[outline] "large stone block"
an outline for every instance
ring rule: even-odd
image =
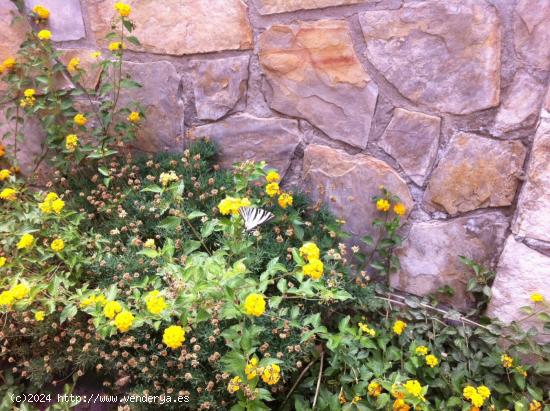
[[[456,114],[466,114],[498,105],[500,86],[500,70],[501,28],[495,8],[483,0],[429,0],[421,2],[407,2],[399,10],[368,11],[360,15],[360,21],[367,45],[367,57],[386,79],[396,87],[402,95],[414,102],[445,112]]]
[[[231,111],[235,109],[243,109],[245,105],[245,99],[247,87],[248,74],[249,56],[242,56],[196,62],[195,71],[194,90],[195,104],[198,118],[202,120],[217,120]]]
[[[257,7],[260,14],[271,14],[287,12],[299,10],[323,8],[332,6],[347,5],[362,3],[366,0],[255,0],[256,7]]]
[[[498,252],[505,239],[509,223],[505,215],[497,211],[493,211],[481,215],[462,217],[446,221],[435,221],[414,223],[408,236],[403,245],[396,253],[401,263],[401,271],[391,276],[391,285],[398,289],[422,296],[437,292],[440,287],[451,286],[455,294],[451,297],[442,297],[442,301],[452,304],[456,308],[462,310],[471,307],[473,301],[466,292],[466,285],[474,273],[460,262],[459,256],[464,256],[486,266],[492,265],[494,259],[498,256]]]
[[[78,40],[84,38],[86,35],[82,14],[81,6],[79,0],[25,0],[25,4],[30,11],[36,5],[41,5],[47,8],[50,12],[50,16],[47,22],[47,27],[52,33],[52,40],[57,41],[61,41]]]
[[[235,163],[247,160],[266,161],[269,167],[277,168],[283,176],[286,173],[294,153],[301,139],[297,121],[287,119],[271,118],[267,119],[254,117],[248,114],[243,114],[230,117],[219,122],[197,127],[194,133],[195,137],[208,137],[218,145],[221,165],[228,168]]]
[[[452,215],[486,207],[499,207],[511,205],[514,199],[526,154],[526,148],[518,141],[500,141],[462,132],[455,135],[449,143],[446,153],[432,173],[424,198],[425,205],[432,210],[442,209]]]
[[[102,71],[102,67],[97,59],[92,56],[92,53],[97,50],[87,49],[58,49],[61,53],[60,60],[63,64],[67,65],[72,58],[78,58],[80,62],[79,67],[84,71],[80,79],[80,84],[88,89],[95,89],[99,82]],[[63,74],[59,80],[61,87],[71,87],[71,84],[69,80],[65,78],[65,74]]]
[[[21,16],[13,2],[9,0],[0,0],[0,27],[3,27],[0,31],[0,64],[9,57],[15,58],[21,44],[25,38],[25,34],[30,28],[26,20]],[[0,91],[5,90],[7,85],[4,82],[0,81]]]
[[[543,111],[540,123],[535,136],[527,172],[527,179],[520,194],[517,207],[517,216],[513,228],[514,233],[518,235],[544,241],[550,242],[550,113]]]
[[[314,201],[323,201],[336,216],[345,220],[344,229],[351,233],[355,241],[366,235],[377,236],[378,230],[372,227],[373,220],[381,216],[372,202],[372,197],[381,194],[380,187],[382,185],[399,197],[409,212],[414,203],[405,181],[387,163],[370,156],[361,154],[350,155],[342,151],[325,146],[317,145],[310,145],[305,149],[303,164],[303,174],[305,190],[311,194]]]
[[[252,30],[247,17],[247,8],[243,0],[164,0],[160,2],[156,0],[131,0],[126,2],[132,6],[131,18],[136,24],[136,29],[133,34],[140,40],[142,47],[138,47],[128,43],[127,47],[136,50],[141,50],[152,53],[180,55],[228,50],[249,49],[252,45]],[[105,45],[104,35],[111,31],[111,26],[115,13],[112,6],[117,0],[88,0],[88,8],[92,29],[98,41]]]
[[[259,50],[260,63],[271,89],[267,93],[268,102],[273,109],[290,116],[304,118],[323,131],[330,137],[364,149],[367,142],[378,93],[377,87],[362,67],[354,51],[348,22],[338,20],[322,20],[313,22],[297,22],[290,25],[274,25],[267,29],[259,38]]]
[[[545,70],[550,68],[550,2],[547,0],[518,0],[515,11],[514,22],[514,39],[516,54],[526,63]]]
[[[392,118],[383,135],[379,143],[380,147],[395,159],[407,174],[417,185],[422,186],[428,173],[432,167],[438,151],[441,120],[440,118],[399,108],[394,110]]]
[[[527,315],[520,310],[524,306],[531,306],[536,309],[535,305],[530,300],[530,295],[535,292],[543,294],[546,301],[550,301],[550,257],[544,255],[517,241],[510,235],[507,240],[499,261],[497,269],[497,275],[492,288],[492,297],[488,309],[488,314],[506,323],[519,320]],[[527,320],[520,321],[521,326],[526,329],[533,327],[541,329],[541,324],[535,316]],[[550,338],[546,336],[545,340],[550,342]]]

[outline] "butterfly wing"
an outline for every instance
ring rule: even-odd
[[[271,220],[275,217],[273,213],[259,208],[249,207],[239,207],[239,212],[244,221],[246,231],[251,231],[260,225],[265,223]]]

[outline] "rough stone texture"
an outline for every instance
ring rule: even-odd
[[[303,164],[303,176],[305,191],[310,192],[314,201],[322,200],[338,217],[346,221],[344,228],[352,234],[354,241],[367,234],[375,235],[371,222],[380,215],[372,205],[372,197],[380,194],[380,185],[384,186],[394,194],[398,195],[409,211],[413,205],[413,200],[405,182],[391,167],[384,162],[373,157],[361,154],[349,155],[343,151],[320,145],[309,145],[305,150]]]
[[[544,90],[541,84],[525,70],[519,70],[514,77],[511,87],[503,97],[502,101],[495,119],[494,131],[496,135],[500,135],[506,132],[519,128],[528,120],[529,124],[536,122],[538,116],[540,104]]]
[[[462,217],[446,221],[417,222],[413,224],[410,232],[402,247],[396,252],[400,259],[402,269],[391,277],[391,285],[398,289],[418,295],[425,295],[436,292],[438,288],[447,285],[453,287],[455,295],[444,300],[459,309],[467,309],[472,303],[466,292],[466,285],[472,274],[459,260],[460,254],[488,267],[498,255],[498,251],[506,236],[506,232],[509,225],[507,217],[499,211],[493,211],[481,215]]]
[[[394,110],[392,118],[379,143],[380,147],[382,148],[395,159],[407,174],[417,185],[422,186],[428,173],[431,169],[437,154],[439,139],[441,118],[432,116],[399,108]]]
[[[66,65],[70,62],[71,59],[77,57],[80,61],[80,68],[84,71],[80,80],[81,84],[88,89],[95,89],[99,82],[102,71],[102,69],[97,60],[91,56],[91,53],[96,50],[88,49],[68,49],[64,50],[58,50],[62,52],[59,60]],[[65,82],[64,86],[69,86],[70,82],[66,79],[63,81]]]
[[[271,14],[287,12],[298,10],[324,8],[333,6],[363,3],[366,0],[255,0],[255,4],[258,10],[262,14]]]
[[[260,63],[271,88],[267,96],[270,106],[275,110],[291,116],[304,118],[333,138],[361,148],[366,148],[372,118],[379,90],[362,67],[354,51],[348,22],[338,20],[322,20],[314,22],[299,22],[289,25],[273,25],[259,37]]]
[[[549,112],[550,112],[550,87],[549,87],[547,92],[544,105],[544,109]]]
[[[249,56],[239,56],[222,59],[196,62],[194,95],[197,114],[199,119],[204,120],[217,120],[225,115],[233,109],[243,110],[245,103],[244,98],[246,94],[248,75]]]
[[[147,51],[153,53],[179,55],[210,52],[224,50],[235,50],[252,48],[252,30],[248,21],[246,4],[241,0],[164,0],[160,3],[156,0],[131,0],[126,2],[132,6],[132,12],[131,17],[137,27],[134,33],[140,40],[142,47],[127,44],[128,48]],[[111,22],[114,14],[113,7],[115,0],[88,0],[88,7],[92,29],[98,41],[105,43],[103,39],[106,33],[110,31]]]
[[[124,90],[119,104],[124,105],[136,100],[144,107],[147,118],[141,121],[135,146],[144,151],[154,152],[166,150],[175,151],[183,149],[183,143],[179,140],[182,135],[183,106],[178,96],[178,90],[181,80],[173,65],[165,60],[151,63],[135,63],[125,62],[123,72],[129,74],[133,79],[141,84],[143,88],[128,90]]]
[[[497,269],[497,275],[492,288],[493,295],[488,308],[488,314],[506,323],[513,321],[526,315],[519,309],[524,306],[535,306],[530,300],[530,295],[535,292],[541,293],[545,297],[546,301],[550,301],[550,257],[544,255],[515,240],[511,234],[506,241],[504,249],[501,255]],[[526,329],[534,326],[539,328],[542,323],[535,318],[520,323]],[[546,339],[550,341],[547,335]]]
[[[515,49],[518,56],[527,63],[541,69],[546,69],[550,68],[550,2],[547,0],[518,0],[515,12],[514,21]]]
[[[411,2],[396,10],[368,11],[360,15],[360,22],[367,45],[367,57],[386,79],[396,87],[402,95],[414,102],[448,113],[465,114],[495,106],[499,103],[501,38],[499,21],[495,9],[483,0],[449,0],[441,1],[430,0],[423,2]]]
[[[526,153],[526,148],[518,141],[499,141],[467,133],[458,133],[451,140],[444,156],[432,174],[426,190],[424,201],[427,207],[431,209],[438,209],[442,208],[448,213],[453,215],[484,207],[498,207],[511,205],[514,199]]]
[[[48,20],[47,27],[52,33],[52,40],[57,41],[79,40],[86,36],[81,7],[79,0],[25,0],[26,7],[30,10],[36,5],[41,5],[50,10],[50,16]]]
[[[0,27],[3,27],[0,31],[0,65],[7,57],[15,57],[16,54],[21,44],[25,37],[25,34],[29,28],[27,21],[21,18],[16,7],[12,1],[8,0],[0,0]],[[0,91],[5,90],[7,86],[2,82],[0,82]]]
[[[195,137],[208,137],[216,143],[220,152],[220,162],[222,166],[229,168],[235,163],[247,160],[266,161],[269,167],[277,168],[282,176],[286,173],[294,153],[300,141],[300,134],[297,121],[285,119],[272,119],[258,118],[247,114],[243,114],[230,117],[220,122],[197,127],[194,133]]]
[[[517,235],[524,236],[544,241],[550,242],[550,114],[543,111],[543,115],[536,134],[531,153],[527,174],[527,180],[524,185],[520,194],[517,207],[518,211],[513,230]]]

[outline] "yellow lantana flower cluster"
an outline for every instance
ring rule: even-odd
[[[258,374],[261,374],[263,370],[259,366],[258,368],[259,361],[257,357],[253,357],[246,365],[244,370],[248,380],[251,380],[258,376]]]
[[[536,292],[532,294],[531,293],[530,300],[535,303],[540,303],[544,302],[544,298],[543,295],[537,292]]]
[[[513,365],[513,358],[507,355],[508,354],[503,354],[501,357],[501,362],[504,368],[511,368]]]
[[[181,326],[173,325],[165,329],[163,336],[163,340],[164,344],[173,349],[176,349],[182,346],[182,345],[185,340],[185,330]]]
[[[393,328],[393,332],[398,335],[401,335],[406,328],[407,327],[407,323],[403,322],[405,321],[397,320],[394,324],[392,330]]]
[[[86,298],[81,301],[80,306],[82,308],[86,308],[86,307],[99,304],[99,305],[104,306],[107,304],[107,300],[105,296],[102,294],[92,294],[92,295]]]
[[[263,295],[256,293],[252,293],[247,296],[244,302],[244,310],[247,315],[255,316],[258,317],[262,315],[265,311],[266,306],[266,302]]]
[[[439,360],[435,355],[431,354],[428,355],[429,350],[428,347],[422,345],[415,348],[415,353],[418,355],[425,356],[425,360],[426,364],[432,368],[439,364]]]
[[[74,152],[78,146],[78,136],[74,134],[70,134],[66,136],[65,143],[65,148],[70,152]]]
[[[320,258],[320,251],[317,245],[311,241],[307,243],[303,244],[299,251],[300,256],[304,257],[308,262],[302,267],[304,275],[308,276],[315,280],[321,279],[324,269],[324,265]]]
[[[132,313],[126,310],[125,310],[116,315],[114,322],[115,325],[120,332],[127,332],[132,326],[134,321],[134,317]]]
[[[0,193],[0,199],[7,201],[15,201],[17,198],[17,192],[15,189],[11,188],[4,188]]]
[[[248,198],[236,198],[228,196],[225,199],[221,200],[217,207],[222,215],[237,215],[240,207],[247,207],[251,205],[251,204]]]
[[[267,173],[266,178],[267,184],[265,190],[269,197],[273,197],[280,193],[280,189],[279,185],[280,177],[280,176],[277,171],[273,170],[272,170]]]
[[[367,334],[372,337],[375,337],[376,335],[376,331],[368,326],[368,325],[361,322],[358,323],[359,328],[363,333]]]
[[[113,52],[118,51],[119,51],[125,48],[123,43],[119,42],[112,42],[108,45],[108,49]]]
[[[7,57],[0,65],[0,73],[1,75],[4,71],[8,71],[14,68],[12,67],[15,67],[16,63],[16,62],[15,58],[11,57]]]
[[[269,385],[273,385],[277,383],[280,379],[280,374],[281,370],[278,364],[272,364],[264,368],[261,377],[263,382]]]
[[[0,170],[0,181],[3,181],[7,179],[11,176],[11,172],[7,169],[4,169]]]
[[[59,215],[65,206],[65,202],[61,199],[58,196],[55,192],[49,192],[46,196],[43,202],[39,204],[39,209],[45,214],[55,213],[55,214]]]
[[[377,210],[383,212],[387,212],[390,210],[391,206],[391,202],[386,198],[379,198],[376,202],[376,206]],[[399,202],[393,206],[393,210],[395,214],[399,216],[403,216],[405,215],[407,211],[406,207],[403,203]]]
[[[85,115],[81,113],[79,113],[75,115],[73,119],[76,125],[77,124],[78,126],[82,126],[86,125],[87,121],[88,121]]]
[[[139,112],[133,111],[128,115],[127,120],[132,123],[135,123],[139,121],[141,117]]]
[[[80,60],[78,57],[74,57],[73,56],[67,65],[67,70],[71,73],[73,73],[77,71],[80,67]]]
[[[0,257],[0,268],[4,266],[5,265],[7,260],[6,257]]]
[[[103,314],[109,319],[113,319],[118,313],[122,312],[122,308],[121,304],[117,301],[107,301],[103,309]]]
[[[127,17],[130,15],[131,11],[131,6],[127,4],[120,2],[118,2],[114,4],[114,9],[118,12],[121,17]]]
[[[20,283],[0,293],[0,307],[5,306],[9,307],[17,301],[22,299],[28,296],[30,292],[30,289],[28,285],[24,283]]]
[[[367,392],[369,396],[377,398],[382,392],[382,387],[377,381],[373,381],[371,382],[370,382],[367,388]]]
[[[31,107],[35,105],[36,99],[35,94],[36,96],[36,90],[31,88],[29,89],[25,89],[23,93],[24,97],[24,98],[20,100],[20,106],[24,108],[25,107]]]
[[[37,5],[33,7],[32,11],[38,19],[45,20],[49,18],[50,14],[49,10],[45,7],[41,5]]]
[[[45,312],[40,310],[41,311],[36,311],[34,317],[35,321],[40,322],[44,320],[45,316]]]
[[[289,206],[292,206],[293,204],[293,196],[289,193],[283,193],[279,195],[278,199],[278,203],[281,208],[285,209]]]
[[[17,245],[18,250],[19,249],[30,249],[33,245],[35,240],[33,235],[28,233],[25,233],[20,239]]]
[[[242,379],[238,376],[236,376],[232,378],[228,384],[227,389],[227,390],[230,394],[234,394],[236,392],[240,390],[240,384],[242,383]]]
[[[145,300],[146,305],[149,312],[155,315],[159,314],[165,309],[167,305],[165,300],[160,294],[159,290],[155,290],[150,292],[146,295]]]
[[[51,244],[51,249],[55,252],[59,252],[63,250],[65,246],[64,243],[65,242],[61,239],[55,239]]]
[[[161,173],[159,177],[159,180],[162,186],[165,187],[169,185],[170,183],[178,181],[179,179],[178,177],[174,171],[170,171],[165,173]]]
[[[490,397],[491,393],[490,389],[483,385],[476,388],[472,386],[468,385],[463,390],[463,394],[464,398],[470,401],[473,406],[478,408],[482,407],[485,401]]]
[[[38,32],[37,37],[41,40],[46,41],[51,39],[51,33],[49,30],[43,29]]]

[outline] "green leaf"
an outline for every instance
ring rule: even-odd
[[[127,39],[129,42],[137,46],[140,46],[141,44],[138,39],[137,37],[133,36],[128,36]]]
[[[77,307],[71,304],[66,306],[63,310],[60,315],[60,323],[62,324],[67,320],[73,319],[72,318],[76,315],[78,311]]]
[[[120,81],[120,85],[122,88],[129,89],[134,89],[143,87],[141,85],[141,84],[135,81],[128,79],[123,79]]]
[[[181,218],[174,216],[169,216],[161,221],[157,227],[166,230],[173,230],[181,224]]]

